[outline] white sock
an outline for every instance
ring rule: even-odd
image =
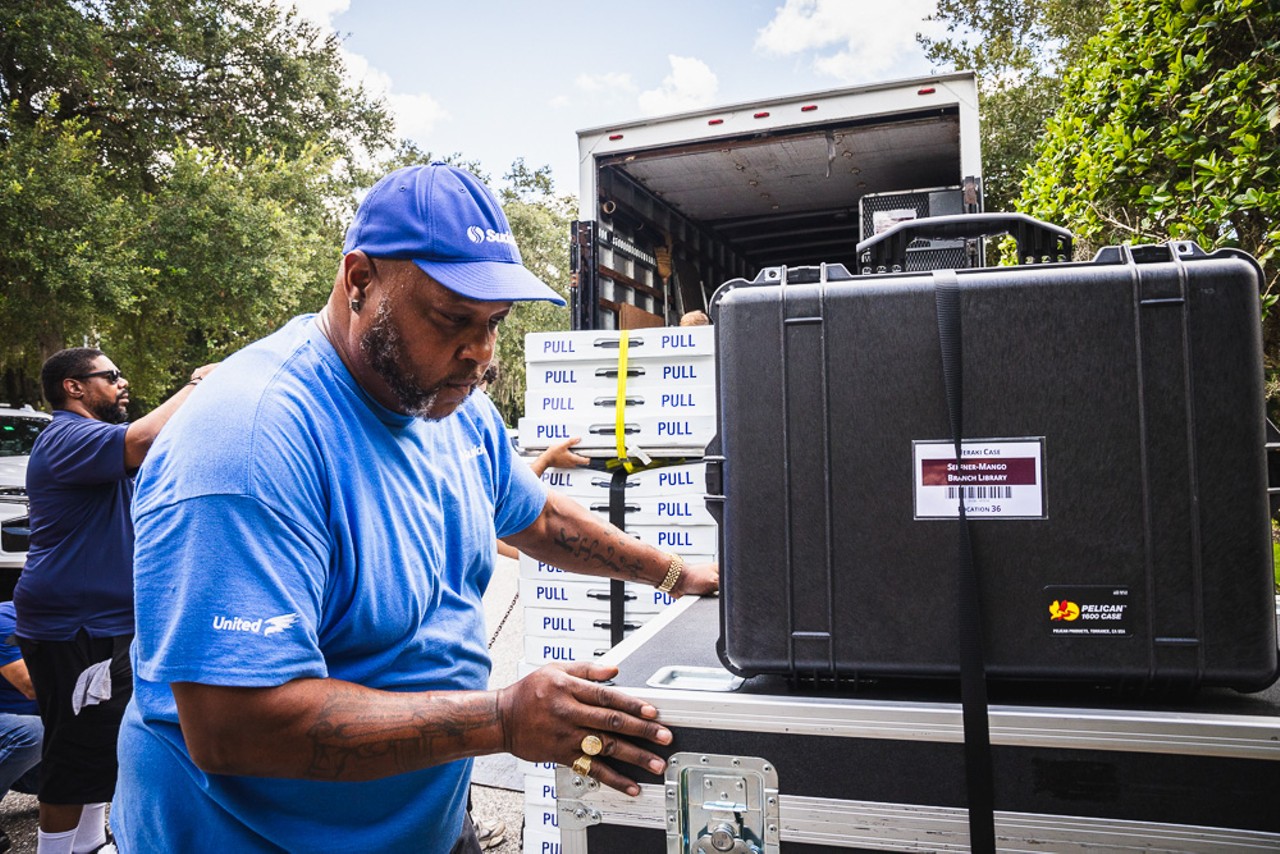
[[[105,821],[105,802],[84,805],[79,823],[76,829],[72,849],[72,854],[86,854],[95,850],[106,842]]]
[[[37,854],[72,854],[74,840],[78,830],[73,828],[72,830],[55,833],[48,833],[43,830],[38,830],[38,841]]]

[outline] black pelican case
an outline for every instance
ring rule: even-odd
[[[800,679],[956,678],[958,621],[979,619],[986,678],[1132,686],[1144,691],[1219,686],[1255,691],[1275,681],[1277,656],[1259,304],[1262,271],[1248,254],[1181,244],[1107,248],[1088,262],[906,274],[852,276],[839,267],[764,270],[756,279],[726,282],[713,297],[719,403],[718,436],[708,449],[708,505],[721,524],[720,659],[737,675],[781,674]],[[940,341],[939,288],[948,282],[957,290],[962,454],[957,464]],[[961,524],[967,525],[981,616],[957,608],[955,575]]]

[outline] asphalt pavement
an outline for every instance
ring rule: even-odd
[[[518,566],[516,561],[498,556],[494,576],[484,601],[489,638],[497,634],[492,645],[493,671],[489,687],[498,688],[517,679],[517,666],[523,655],[523,608],[516,598],[518,587]],[[473,776],[473,806],[476,817],[490,821],[502,821],[506,828],[504,843],[489,850],[494,854],[520,854],[523,817],[523,777],[519,774],[514,756],[502,755],[478,758]],[[12,842],[9,854],[36,854],[38,807],[35,796],[9,792],[0,803],[0,825],[8,834]]]

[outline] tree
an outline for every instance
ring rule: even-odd
[[[0,4],[0,91],[8,108],[0,112],[0,248],[5,271],[0,362],[14,389],[30,389],[42,359],[63,345],[100,342],[130,371],[136,409],[154,405],[197,364],[219,357],[268,331],[287,313],[324,298],[336,267],[341,230],[352,210],[354,187],[371,184],[371,172],[354,166],[392,143],[393,125],[385,106],[345,83],[336,40],[290,12],[258,0],[35,0]]]
[[[123,197],[111,191],[106,171],[98,161],[95,134],[86,130],[84,119],[60,123],[46,117],[11,136],[0,157],[0,255],[3,259],[4,288],[0,292],[0,362],[38,366],[46,355],[72,342],[69,329],[87,334],[97,319],[131,309],[135,300],[131,273],[138,265],[137,239],[143,228],[138,212]],[[8,395],[33,391],[31,383],[6,390]]]
[[[134,291],[139,297],[132,310],[121,312],[106,327],[110,342],[126,342],[131,382],[147,388],[165,388],[174,376],[184,378],[194,366],[220,360],[301,312],[315,310],[327,299],[337,268],[342,237],[341,224],[319,209],[329,200],[324,185],[330,163],[316,152],[297,158],[254,156],[231,164],[206,149],[179,149],[157,193],[146,200],[146,232],[140,242],[145,252]]]
[[[979,77],[984,199],[987,210],[1012,210],[1023,172],[1033,158],[1033,148],[1044,122],[1061,104],[1061,76],[1075,61],[1086,42],[1098,30],[1110,5],[1109,0],[939,0],[936,12],[930,19],[945,22],[949,36],[943,40],[918,36],[928,58],[939,65],[972,69]]]
[[[125,367],[133,385],[133,408],[143,412],[163,399],[195,365],[218,359],[271,330],[291,314],[322,305],[332,284],[344,230],[354,210],[356,192],[396,166],[434,159],[409,142],[395,140],[386,106],[345,83],[337,38],[263,0],[0,0],[0,188],[0,258],[6,275],[0,291],[0,367],[11,402],[38,402],[38,366],[56,348],[83,343],[102,346]],[[567,226],[571,201],[555,196],[547,167],[532,171],[518,161],[503,199],[526,264],[567,294]],[[568,313],[543,304],[518,305],[500,347],[509,376],[493,390],[512,422],[523,408],[523,332],[565,326]],[[444,160],[480,173],[476,164],[455,153]]]
[[[391,143],[392,119],[383,105],[345,83],[337,36],[272,3],[259,0],[37,0],[10,2],[0,4],[0,94],[10,106],[12,123],[30,125],[43,116],[58,122],[80,117],[96,132],[109,173],[131,186],[140,180],[150,191],[167,166],[166,154],[175,144],[209,149],[226,158],[237,159],[247,151],[271,150],[282,155],[298,154],[319,143],[347,159],[357,150],[375,151]],[[0,126],[0,144],[9,130]]]
[[[1240,247],[1258,259],[1266,271],[1263,307],[1271,310],[1277,298],[1277,248],[1280,244],[1280,7],[1264,0],[1117,0],[1099,36],[1090,42],[1067,79],[1062,102],[1036,147],[1037,158],[1023,181],[1020,209],[1071,229],[1086,249],[1119,242],[1155,243],[1175,239],[1193,240],[1208,249],[1225,246]],[[1279,334],[1276,311],[1270,310],[1264,319],[1264,341],[1275,397]]]

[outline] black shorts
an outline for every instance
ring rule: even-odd
[[[462,831],[451,849],[450,854],[482,854],[483,850],[480,846],[476,832],[468,809],[468,814],[464,819]],[[470,804],[470,795],[468,795],[468,804]]]
[[[39,780],[39,800],[44,803],[73,805],[109,802],[114,794],[118,768],[116,748],[120,724],[133,689],[129,650],[132,635],[93,639],[82,630],[72,641],[41,641],[17,638],[35,690],[44,730]],[[82,708],[78,715],[73,713],[72,698],[78,677],[90,666],[111,659],[110,669],[112,692],[109,700]]]

